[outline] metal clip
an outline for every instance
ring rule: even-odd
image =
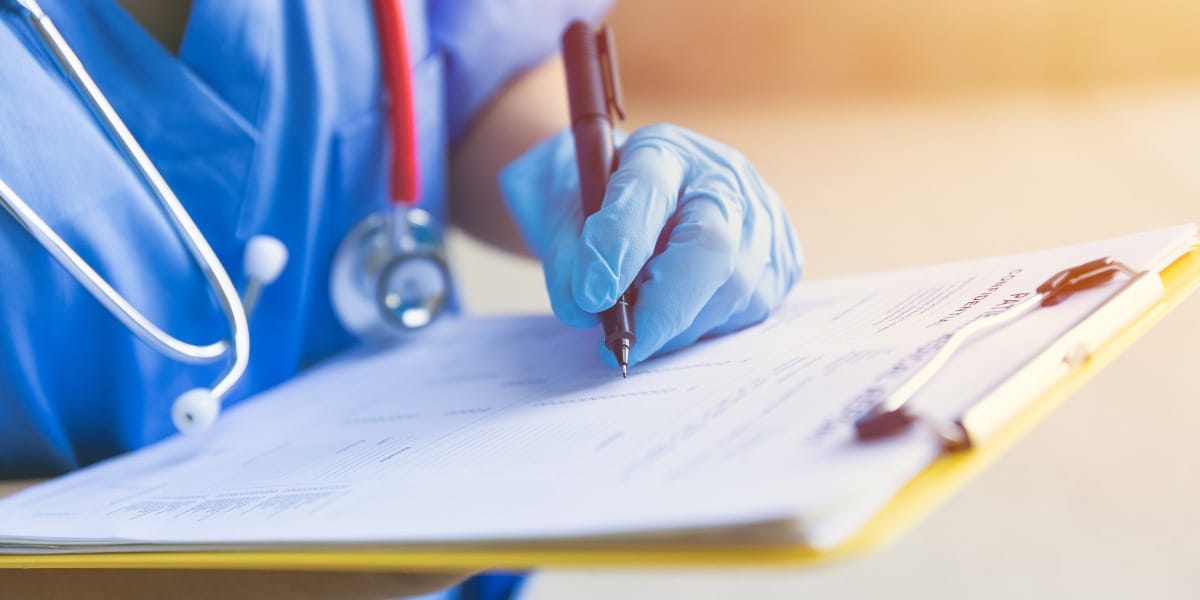
[[[600,64],[603,75],[603,82],[607,101],[610,111],[615,112],[619,120],[624,120],[625,116],[621,86],[613,32],[611,26],[605,25],[596,34],[596,42],[601,57]]]
[[[1063,270],[1053,276],[1037,288],[1036,292],[1042,296],[1041,306],[1052,306],[1061,302],[1076,292],[1097,287],[1111,281],[1119,272],[1135,278],[1138,274],[1127,266],[1114,260],[1110,257],[1106,257]]]
[[[945,337],[944,343],[928,361],[885,399],[857,420],[855,424],[857,437],[861,440],[880,439],[898,434],[916,422],[921,422],[931,429],[947,451],[964,450],[972,446],[972,437],[960,420],[948,422],[923,417],[910,410],[909,402],[944,366],[959,348],[976,336],[1012,322],[1039,307],[1056,305],[1077,292],[1098,287],[1110,281],[1120,272],[1134,279],[1141,274],[1109,256],[1060,271],[1048,279],[1032,294],[1006,310],[971,322],[952,334]]]

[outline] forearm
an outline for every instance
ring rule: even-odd
[[[192,570],[169,569],[157,570],[95,569],[7,569],[0,572],[0,589],[4,590],[6,598],[172,598],[178,600],[221,598],[228,600],[269,600],[276,599],[299,600],[370,599],[404,597],[429,593],[454,586],[465,578],[465,574],[417,573],[383,573],[320,571]]]
[[[501,169],[539,141],[566,126],[570,121],[560,59],[556,57],[514,78],[490,102],[457,145],[451,157],[450,210],[452,222],[480,240],[508,251],[525,254],[529,253],[516,226],[509,214],[497,181],[497,175]]]

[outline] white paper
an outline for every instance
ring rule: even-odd
[[[163,544],[173,547],[289,544],[402,544],[488,540],[535,540],[674,532],[776,522],[794,523],[785,533],[825,548],[845,539],[937,454],[937,444],[920,430],[868,445],[853,440],[853,420],[920,365],[909,358],[934,339],[1036,286],[1060,269],[1110,255],[1138,268],[1159,269],[1195,242],[1195,226],[1182,227],[1045,252],[803,283],[770,320],[758,326],[635,366],[626,381],[597,359],[598,332],[568,329],[547,316],[449,319],[400,347],[384,351],[354,351],[227,411],[214,429],[201,437],[178,437],[0,500],[0,551],[30,551],[32,546]],[[1120,281],[1032,314],[964,351],[914,400],[930,410],[958,410],[985,394],[1110,296]]]

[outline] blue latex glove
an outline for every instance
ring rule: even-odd
[[[763,320],[785,296],[801,274],[801,247],[778,199],[743,156],[731,148],[690,131],[662,123],[636,130],[621,143],[618,167],[609,182],[601,211],[583,220],[572,134],[567,129],[544,141],[506,167],[500,175],[501,188],[530,249],[542,260],[551,304],[558,318],[571,326],[588,327],[598,323],[597,313],[609,307],[632,282],[638,284],[633,318],[637,338],[630,355],[631,364],[692,343],[705,336],[732,332]],[[615,366],[614,358],[601,344],[601,357]]]

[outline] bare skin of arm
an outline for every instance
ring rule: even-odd
[[[82,598],[205,600],[216,598],[232,599],[367,600],[383,600],[429,593],[452,586],[462,579],[462,575],[430,573],[377,573],[181,570],[32,569],[26,570],[8,570],[0,573],[0,585],[7,597],[52,600],[76,600]]]
[[[556,57],[514,79],[489,103],[457,146],[451,158],[450,211],[452,222],[473,236],[496,247],[515,253],[529,254],[521,235],[510,215],[498,185],[497,176],[501,169],[538,142],[568,125],[569,117],[561,60]]]

